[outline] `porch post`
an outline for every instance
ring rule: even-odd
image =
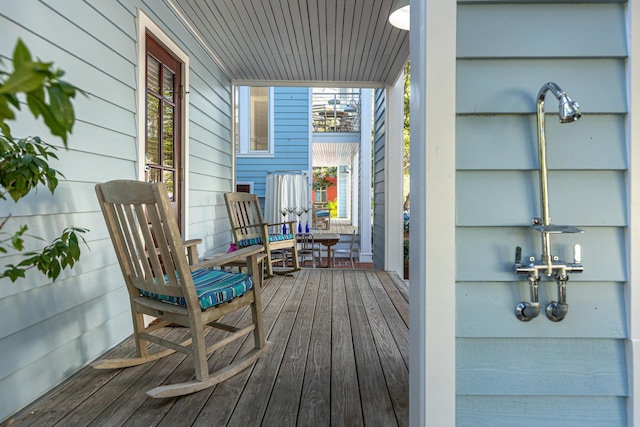
[[[411,203],[410,260],[410,426],[455,426],[456,391],[455,386],[455,268],[455,152],[456,86],[456,2],[449,0],[410,0],[411,18],[410,42],[411,72]]]
[[[393,86],[387,86],[386,93],[385,121],[386,125],[385,164],[385,240],[386,244],[385,257],[385,270],[397,272],[402,278],[404,271],[404,265],[403,242],[404,238],[403,217],[403,132],[404,88],[404,73],[401,73],[398,79]]]
[[[626,299],[629,335],[626,345],[628,381],[629,385],[629,397],[627,401],[627,422],[629,426],[637,425],[640,421],[640,369],[635,369],[640,366],[640,314],[637,309],[640,305],[640,243],[640,217],[639,213],[640,199],[640,131],[640,83],[640,56],[634,53],[640,45],[640,9],[636,3],[630,1],[627,6],[627,22],[628,52],[627,71],[628,111],[627,119],[628,187],[628,210],[629,226],[627,230],[628,254],[627,264],[628,268],[626,292]]]

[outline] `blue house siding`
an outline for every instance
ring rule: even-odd
[[[11,284],[6,278],[0,282],[0,422],[37,398],[131,334],[131,323],[125,288],[94,192],[95,183],[116,179],[138,179],[137,96],[138,47],[136,19],[140,7],[190,57],[188,106],[190,139],[187,152],[189,185],[188,237],[204,237],[201,254],[216,252],[229,243],[220,232],[229,228],[222,193],[231,189],[231,83],[161,0],[118,2],[81,1],[65,2],[27,0],[22,2],[1,2],[0,7],[0,57],[8,64],[16,39],[22,38],[35,56],[51,62],[66,72],[65,79],[82,88],[89,96],[78,96],[75,101],[77,121],[67,149],[58,151],[60,159],[54,166],[65,174],[54,197],[43,189],[18,203],[0,202],[0,211],[14,214],[4,230],[9,231],[19,224],[27,224],[32,232],[49,241],[66,226],[73,224],[90,230],[85,236],[90,249],[84,249],[80,263],[72,270],[64,271],[54,284],[31,270],[25,279]],[[38,135],[59,146],[59,139],[48,136],[46,128],[23,113],[12,129],[16,135]],[[20,258],[11,254],[0,256],[1,265],[18,262]]]
[[[298,87],[275,87],[274,92],[274,109],[273,113],[274,139],[274,155],[269,157],[245,157],[238,155],[236,159],[236,174],[238,182],[254,182],[254,193],[258,195],[263,203],[265,194],[267,173],[271,171],[307,171],[309,167],[310,134],[309,111],[310,96],[308,88]]]
[[[619,3],[587,4],[458,4],[456,162],[456,358],[457,424],[463,426],[559,425],[566,426],[626,425],[627,365],[623,340],[628,337],[624,290],[626,278],[625,229],[627,225],[625,120],[626,106],[625,58],[626,53],[624,5]],[[549,322],[544,315],[525,323],[516,319],[514,309],[517,302],[530,300],[526,278],[513,272],[515,246],[522,246],[522,257],[541,256],[541,235],[528,227],[533,217],[540,216],[535,100],[540,87],[549,80],[557,83],[582,106],[583,118],[574,124],[560,125],[557,119],[557,103],[550,93],[546,101],[550,212],[554,224],[574,225],[585,230],[583,235],[553,235],[551,252],[565,260],[571,260],[573,243],[581,243],[585,273],[573,275],[567,287],[569,314],[561,323]],[[542,306],[557,298],[556,282],[545,277],[540,284],[540,299]]]
[[[373,158],[373,190],[374,204],[373,208],[374,212],[373,227],[373,256],[374,268],[379,269],[383,269],[385,265],[385,203],[386,199],[385,192],[385,151],[386,135],[385,116],[386,112],[385,108],[386,98],[385,91],[381,89],[376,89],[374,93],[373,121],[374,125]]]

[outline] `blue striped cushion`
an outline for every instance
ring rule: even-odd
[[[259,236],[258,238],[246,239],[238,241],[237,247],[242,248],[254,245],[262,244],[262,240]]]
[[[329,211],[324,210],[322,211],[317,211],[316,213],[316,217],[328,217],[330,213]]]
[[[294,236],[291,232],[286,234],[269,234],[269,242],[289,240],[293,240]],[[258,238],[246,239],[238,241],[238,247],[241,248],[259,244],[262,244],[262,240],[259,236]]]
[[[293,240],[295,236],[291,233],[286,233],[288,234],[270,234],[269,237],[269,242],[280,241],[289,240]]]
[[[204,309],[229,301],[234,298],[242,295],[253,288],[253,278],[247,274],[239,273],[232,273],[220,270],[201,269],[192,272],[193,279],[201,308]],[[140,289],[141,295],[149,297],[177,305],[186,306],[186,300],[182,297],[178,297],[154,294]]]

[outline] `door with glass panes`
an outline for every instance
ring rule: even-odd
[[[145,179],[150,182],[165,182],[176,216],[180,228],[182,223],[181,215],[182,209],[181,184],[183,179],[182,175],[181,160],[182,137],[181,126],[182,104],[182,63],[177,59],[165,48],[147,33],[146,40],[146,134],[145,148],[146,158]]]

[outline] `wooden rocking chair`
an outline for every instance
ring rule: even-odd
[[[264,221],[257,196],[253,194],[236,192],[237,193],[225,193],[225,200],[236,244],[238,248],[248,247],[252,245],[263,245],[267,255],[267,276],[272,277],[274,272],[281,275],[300,270],[296,241],[294,231],[295,221],[288,222],[288,233],[269,233],[269,227],[282,227],[282,224],[268,224]],[[273,264],[281,262],[285,263],[290,257],[293,267],[274,270]]]
[[[178,351],[185,353],[193,359],[196,379],[187,382],[155,387],[146,393],[155,398],[179,396],[203,390],[229,378],[251,365],[271,344],[265,341],[262,319],[261,287],[262,273],[258,258],[263,250],[261,246],[254,246],[207,260],[199,264],[189,265],[185,246],[182,242],[166,187],[161,183],[150,183],[135,181],[113,181],[96,185],[96,192],[129,294],[137,357],[118,359],[104,359],[93,364],[96,369],[108,369],[134,366],[153,361]],[[243,356],[239,356],[233,363],[214,372],[209,372],[207,354],[253,332],[254,347]],[[250,305],[253,323],[242,329],[216,322],[223,316]],[[190,328],[191,338],[181,343],[170,341],[152,333],[170,324],[175,324]],[[239,260],[246,261],[248,274],[233,273],[211,268]],[[212,326],[231,333],[207,348],[205,344],[205,334]],[[143,314],[157,317],[159,321],[145,327]],[[153,353],[149,352],[149,342],[167,348]]]

